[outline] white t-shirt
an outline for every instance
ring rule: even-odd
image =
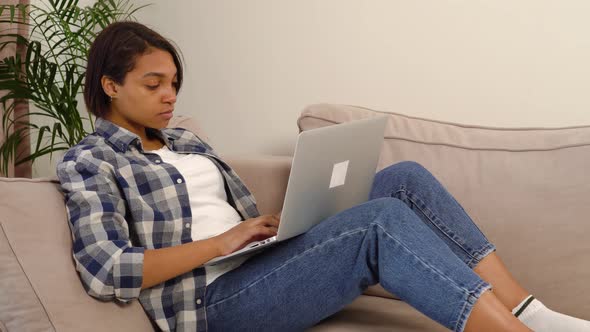
[[[224,188],[224,178],[216,166],[208,157],[197,154],[183,154],[172,151],[165,145],[161,149],[148,151],[157,154],[161,157],[163,162],[173,165],[185,179],[192,213],[192,225],[191,234],[193,241],[210,238],[226,231],[240,223],[241,218],[237,211],[227,202],[227,195]],[[250,255],[242,255],[213,266],[206,266],[206,285],[211,283],[218,277],[242,264]]]

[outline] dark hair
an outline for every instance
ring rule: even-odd
[[[131,21],[121,21],[110,24],[100,32],[90,47],[85,77],[84,98],[86,106],[91,113],[98,117],[104,116],[109,109],[110,98],[103,90],[101,80],[103,74],[119,84],[123,84],[126,74],[134,68],[137,57],[145,53],[151,47],[166,51],[171,54],[177,70],[177,92],[181,88],[183,77],[182,63],[180,60],[179,53],[172,43],[153,30],[139,23]]]

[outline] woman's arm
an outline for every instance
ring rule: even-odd
[[[213,237],[208,239],[191,242],[176,246],[158,249],[148,249],[144,251],[143,274],[143,281],[140,289],[149,288],[160,283],[189,271],[220,255],[220,252]]]
[[[148,288],[189,271],[218,256],[226,255],[245,246],[249,242],[265,239],[276,234],[278,219],[268,215],[246,220],[224,233],[206,240],[192,242],[172,247],[157,249],[148,249],[132,246],[129,236],[124,199],[118,188],[112,173],[108,172],[111,166],[96,158],[90,149],[69,150],[57,167],[57,172],[65,198],[67,213],[73,239],[73,251],[77,269],[87,292],[92,296],[105,300],[116,298],[125,303],[138,297],[141,289]]]
[[[101,150],[93,151],[94,147],[82,146],[67,151],[56,170],[61,184],[60,188],[64,195],[67,215],[73,243],[72,249],[76,267],[83,285],[89,295],[104,300],[116,299],[123,302],[128,302],[139,297],[142,283],[142,268],[145,248],[132,246],[129,236],[129,228],[125,219],[126,211],[125,202],[114,179],[112,166],[94,157]]]
[[[264,215],[243,221],[229,230],[223,233],[208,239],[196,241],[172,247],[157,249],[148,249],[144,251],[142,289],[149,288],[193,269],[218,256],[227,255],[244,247],[250,242],[262,240],[275,235],[278,229],[279,219],[273,215]]]

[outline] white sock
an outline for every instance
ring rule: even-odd
[[[531,295],[530,295],[511,311],[522,322],[529,328],[535,332],[590,332],[590,321],[588,321],[562,314],[549,309],[542,303],[536,299]]]

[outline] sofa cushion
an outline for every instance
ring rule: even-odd
[[[401,161],[410,160],[418,162],[430,170],[459,202],[495,245],[504,262],[525,287],[550,308],[590,320],[590,288],[587,283],[590,278],[590,219],[590,125],[562,128],[501,128],[465,125],[431,120],[347,105],[319,104],[310,106],[303,111],[298,120],[300,131],[386,114],[389,118],[377,170]]]
[[[151,331],[153,327],[138,301],[134,301],[126,305],[119,305],[113,302],[102,302],[87,295],[75,270],[71,247],[72,243],[70,231],[68,227],[63,197],[59,190],[57,178],[38,178],[34,179],[14,178],[0,178],[0,219],[6,238],[19,262],[23,273],[33,289],[46,310],[47,316],[57,331],[98,331],[113,330],[136,331]],[[4,300],[20,304],[23,300],[17,293],[9,292],[10,298]],[[18,265],[11,264],[7,272],[2,268],[3,273],[18,274]],[[0,291],[6,292],[2,284]]]
[[[434,332],[450,331],[447,328],[422,314],[403,301],[395,300],[372,296],[361,295],[342,310],[324,320],[315,326],[305,331],[308,332],[355,332],[360,331],[383,332],[421,332],[425,331]]]
[[[0,219],[0,325],[0,331],[18,330],[27,331],[52,331],[54,329],[45,311],[20,265],[3,230],[2,222]]]

